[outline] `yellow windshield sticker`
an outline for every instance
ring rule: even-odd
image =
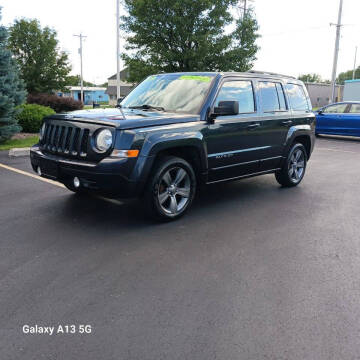
[[[207,76],[189,75],[184,75],[179,77],[180,80],[194,80],[203,82],[207,82],[211,81],[211,77]]]

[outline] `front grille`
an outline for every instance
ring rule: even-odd
[[[60,154],[72,157],[79,157],[83,158],[87,157],[88,151],[88,147],[90,130],[86,128],[81,128],[66,124],[67,125],[57,125],[54,123],[45,123],[44,135],[42,141],[40,142],[40,146],[43,151],[52,153],[56,154]]]

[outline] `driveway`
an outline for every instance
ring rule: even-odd
[[[0,178],[0,359],[150,359],[192,360],[229,359],[358,359],[360,355],[360,194],[360,140],[321,138],[317,143],[304,180],[298,188],[281,189],[272,175],[209,187],[201,193],[187,216],[173,223],[155,224],[143,217],[137,201],[123,202],[92,197],[80,199],[63,188],[27,175],[31,170],[27,158],[9,159],[3,152],[0,157]],[[91,325],[91,333],[24,334],[23,325],[42,326]]]

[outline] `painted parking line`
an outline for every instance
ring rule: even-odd
[[[345,150],[338,149],[322,148],[318,148],[320,147],[316,148],[316,150],[322,150],[327,151],[340,152],[347,153],[360,154],[360,152]]]
[[[33,178],[34,178],[41,181],[46,182],[51,184],[62,188],[66,188],[64,185],[55,181],[41,177],[37,175],[15,168],[9,166],[4,164],[0,163],[0,168],[3,168],[7,170]],[[123,205],[123,201],[116,199],[107,198],[98,195],[94,197],[113,204],[119,205]]]
[[[59,187],[64,188],[66,187],[62,184],[52,180],[44,178],[34,174],[15,168],[9,166],[4,164],[0,163],[0,168],[3,168],[13,172],[15,172],[29,177],[34,178],[41,181],[46,182]]]

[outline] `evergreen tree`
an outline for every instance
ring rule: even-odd
[[[0,143],[11,137],[14,133],[18,132],[22,129],[17,123],[15,116],[17,112],[16,106],[22,103],[25,98],[24,83],[19,77],[17,65],[13,59],[11,53],[7,48],[7,31],[4,26],[0,25]],[[1,7],[0,9],[0,20],[1,18]]]
[[[258,47],[255,43],[258,36],[258,25],[251,8],[237,20],[233,14],[237,11],[233,11],[238,4],[238,0],[125,0],[124,2],[128,15],[122,17],[123,24],[122,29],[128,34],[127,41],[127,49],[129,53],[123,57],[130,71],[129,82],[138,82],[151,73],[185,71],[245,71],[251,68],[256,57]],[[234,30],[229,32],[231,25]]]

